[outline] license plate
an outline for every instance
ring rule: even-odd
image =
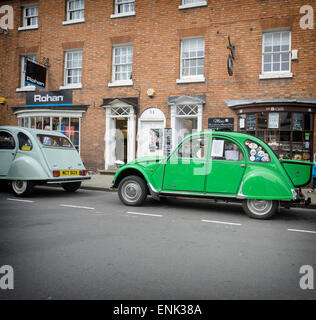
[[[79,175],[79,170],[61,170],[60,172],[60,176],[68,176]]]

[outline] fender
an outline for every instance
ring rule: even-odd
[[[8,173],[8,180],[45,180],[53,178],[49,176],[48,172],[46,172],[42,165],[36,160],[32,157],[24,154],[22,155],[17,155],[15,159],[12,164]]]
[[[262,167],[259,169],[256,165],[256,168],[249,166],[243,178],[242,184],[241,184],[239,189],[238,198],[249,199],[279,200],[293,200],[293,195],[292,190],[295,187],[290,185],[275,172],[268,168]]]
[[[124,166],[118,170],[111,185],[111,189],[118,188],[120,181],[125,177],[131,175],[136,175],[141,177],[146,181],[150,194],[155,198],[159,198],[159,193],[155,188],[152,181],[150,172],[145,172],[149,170],[148,168],[133,164],[129,164]]]
[[[126,164],[128,165],[125,165],[118,170],[115,175],[112,186],[115,188],[117,188],[121,180],[125,177],[129,175],[133,175],[133,173],[131,172],[135,171],[136,175],[142,176],[145,180],[148,185],[150,182],[150,180],[145,168],[138,165],[130,164]]]

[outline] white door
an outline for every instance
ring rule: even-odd
[[[138,157],[149,156],[163,156],[163,139],[164,121],[140,121],[140,126],[138,132]]]

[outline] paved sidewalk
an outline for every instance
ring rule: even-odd
[[[114,175],[102,174],[91,174],[91,179],[83,182],[82,184],[82,188],[85,189],[95,190],[106,191],[110,191],[110,186],[112,181],[114,177]],[[316,190],[312,193],[308,193],[309,189],[310,191],[312,189],[306,188],[302,190],[305,196],[306,197],[310,197],[311,199],[312,204],[316,205]]]
[[[94,190],[107,191],[111,191],[110,188],[111,182],[113,181],[114,177],[114,175],[102,174],[90,174],[91,178],[90,180],[83,181],[82,184],[81,188],[86,189]]]

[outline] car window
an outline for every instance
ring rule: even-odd
[[[1,131],[0,134],[0,149],[15,149],[15,141],[12,135],[7,132]]]
[[[201,159],[205,158],[205,152],[207,144],[207,139],[203,137],[198,137],[200,138],[192,138],[188,140],[185,141],[178,150],[178,157],[181,158],[190,158]]]
[[[73,148],[73,146],[68,139],[64,137],[51,135],[47,134],[38,134],[37,137],[41,143],[42,145],[47,146],[55,147],[60,148],[60,147],[67,148]]]
[[[28,151],[32,150],[32,144],[30,138],[25,134],[21,132],[18,133],[19,149],[23,151]]]
[[[243,161],[244,157],[243,153],[241,149],[237,144],[230,140],[222,138],[213,138],[212,142],[211,157],[214,160],[238,161]]]
[[[265,148],[260,145],[257,143],[251,140],[245,140],[244,145],[246,146],[250,162],[270,162],[271,160],[269,155]]]

